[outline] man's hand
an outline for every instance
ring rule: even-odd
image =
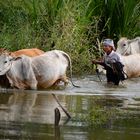
[[[96,60],[92,60],[92,64],[98,64],[98,61]]]

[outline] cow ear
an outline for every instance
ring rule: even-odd
[[[128,45],[133,41],[129,40],[127,41]]]
[[[10,56],[9,59],[11,61],[15,61],[21,59],[21,57],[16,57]]]
[[[13,57],[15,61],[23,58],[19,56],[17,57]]]
[[[9,56],[9,61],[14,61],[15,58],[11,56]]]

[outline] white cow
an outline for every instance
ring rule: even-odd
[[[123,64],[124,64],[124,70],[128,77],[128,78],[139,77],[140,75],[140,54],[133,54],[131,55],[125,56],[121,56]]]
[[[131,54],[140,53],[140,37],[136,37],[135,39],[130,40],[124,37],[120,39],[117,44],[117,48],[116,52],[117,52],[122,55],[130,55]]]
[[[23,49],[12,52],[10,52],[4,48],[0,48],[0,54],[3,53],[9,53],[11,56],[16,57],[22,55],[26,55],[32,57],[45,53],[45,52],[37,48],[35,48]],[[0,86],[6,88],[10,87],[10,85],[9,81],[6,76],[7,75],[3,75],[1,76],[0,77]]]
[[[68,66],[70,66],[71,73],[70,71],[71,77],[72,75],[71,64],[71,60],[69,56],[69,55],[62,51],[58,50],[52,50],[54,51],[49,51],[41,55],[33,57],[32,58],[24,55],[15,59],[6,53],[2,53],[0,56],[0,75],[2,75],[6,74],[7,77],[12,87],[15,87],[21,89],[29,89],[46,88],[50,87],[56,83],[60,81],[63,81],[66,85],[68,82],[68,80],[66,76],[66,71]]]

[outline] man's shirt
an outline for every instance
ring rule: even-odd
[[[108,66],[111,67],[111,64],[117,62],[121,62],[122,64],[121,59],[121,58],[120,54],[117,53],[113,51],[108,55],[107,56],[106,52],[103,58],[104,63]]]

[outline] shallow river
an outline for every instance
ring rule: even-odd
[[[127,80],[118,86],[107,85],[104,81],[99,83],[99,79],[95,76],[87,76],[82,78],[75,78],[73,82],[81,87],[79,88],[74,87],[70,84],[65,88],[61,84],[58,89],[40,90],[36,91],[30,90],[26,90],[0,89],[1,93],[0,94],[0,139],[5,140],[71,140],[140,140],[140,78],[130,79],[132,80]],[[59,126],[54,126],[54,117],[55,119],[54,111],[56,107],[60,110],[61,116]],[[56,101],[52,94],[55,94],[61,104],[67,111],[71,115],[72,119],[68,120],[66,115]]]

